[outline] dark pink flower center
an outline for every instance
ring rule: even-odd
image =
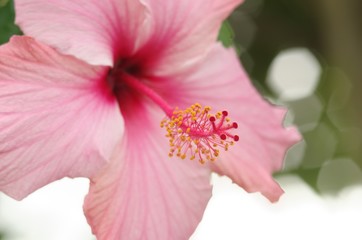
[[[115,96],[116,96],[117,100],[119,100],[118,96],[121,92],[123,89],[127,88],[127,84],[123,80],[126,74],[127,75],[133,76],[137,78],[141,77],[142,73],[142,68],[140,64],[132,62],[132,60],[130,59],[121,59],[117,61],[113,68],[112,67],[108,73],[107,79],[107,83],[110,88]]]

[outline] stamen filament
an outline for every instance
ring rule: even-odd
[[[138,79],[131,75],[125,72],[123,72],[121,76],[122,81],[128,86],[137,91],[145,95],[149,98],[161,108],[169,118],[171,118],[173,114],[173,108],[160,96],[152,89],[148,87]]]
[[[170,149],[169,156],[171,157],[175,155],[183,160],[187,157],[191,160],[197,158],[201,164],[207,161],[215,161],[220,152],[218,148],[224,149],[226,151],[239,139],[238,135],[231,134],[230,131],[238,127],[237,123],[233,122],[231,124],[227,111],[217,112],[214,116],[209,113],[211,108],[207,106],[203,108],[200,104],[195,104],[184,110],[174,109],[159,95],[152,89],[135,77],[125,72],[120,72],[120,78],[122,83],[151,99],[155,103],[164,111],[167,117],[161,121],[161,127],[165,127],[167,132],[166,137],[169,138]]]

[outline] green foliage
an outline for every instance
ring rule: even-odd
[[[297,174],[313,187],[317,192],[324,192],[327,185],[329,190],[338,190],[355,182],[361,183],[362,153],[362,111],[360,105],[362,98],[360,91],[362,87],[362,69],[360,65],[362,57],[360,26],[362,16],[359,11],[362,6],[362,1],[350,1],[276,0],[270,1],[264,0],[251,0],[244,3],[228,21],[234,30],[235,43],[240,44],[246,54],[241,55],[242,64],[252,62],[251,67],[246,68],[252,79],[263,89],[268,89],[266,82],[269,69],[273,60],[281,51],[289,48],[298,47],[309,49],[320,60],[322,72],[318,87],[313,97],[317,98],[321,105],[320,117],[315,123],[315,127],[305,130],[300,124],[311,111],[304,99],[284,103],[294,114],[293,124],[297,125],[303,135],[305,143],[305,150],[300,163],[292,169],[287,169],[280,174]],[[246,33],[247,28],[255,28],[254,34],[250,45],[243,44],[250,34]],[[267,91],[270,98],[276,97]]]
[[[234,45],[234,39],[235,35],[233,30],[231,26],[228,22],[229,21],[226,21],[222,24],[221,28],[219,32],[218,41],[222,42],[222,43],[225,47],[229,47],[233,45]]]
[[[13,1],[1,0],[0,1],[0,44],[7,42],[12,35],[17,34],[17,35],[21,34],[21,32],[19,28],[14,24],[14,16],[15,18]]]
[[[6,239],[6,235],[4,233],[0,232],[0,240],[5,240]]]

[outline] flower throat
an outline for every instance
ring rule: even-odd
[[[166,116],[161,122],[160,127],[166,129],[166,136],[169,140],[170,149],[169,154],[170,157],[176,156],[182,159],[188,159],[192,160],[196,159],[203,164],[207,161],[215,161],[220,154],[220,150],[228,151],[229,147],[235,144],[239,139],[239,135],[233,135],[231,131],[238,128],[237,122],[231,122],[227,111],[222,111],[215,114],[211,114],[211,107],[206,106],[202,107],[200,104],[196,103],[186,109],[182,110],[177,108],[173,108],[159,95],[155,91],[144,84],[137,78],[126,72],[118,72],[117,77],[121,80],[122,84],[148,97],[155,103],[165,112]]]

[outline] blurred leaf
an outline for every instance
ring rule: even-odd
[[[294,173],[298,174],[302,179],[312,187],[313,187],[315,191],[319,192],[319,190],[317,188],[317,180],[319,175],[320,169],[321,168],[303,169],[301,168],[294,172]]]
[[[10,0],[0,0],[0,8],[5,6],[9,1]]]
[[[235,35],[233,30],[230,24],[226,21],[222,24],[220,31],[219,32],[218,40],[221,42],[222,42],[225,47],[229,47],[233,45],[234,45],[234,39]]]
[[[0,0],[0,44],[2,44],[8,41],[11,36],[17,34],[17,35],[21,34],[21,33],[20,29],[14,24],[15,15],[14,10],[13,0],[9,1]]]
[[[0,232],[0,240],[4,240],[3,239],[5,240],[5,236],[6,236],[4,233]]]

